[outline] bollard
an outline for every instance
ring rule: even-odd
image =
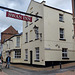
[[[54,68],[54,64],[52,60],[52,68]]]
[[[59,64],[60,64],[60,69],[62,69],[61,62],[61,60]]]

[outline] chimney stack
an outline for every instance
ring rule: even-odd
[[[41,4],[45,4],[47,2],[43,0],[41,3]]]

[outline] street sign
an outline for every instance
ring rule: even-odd
[[[21,20],[26,21],[32,22],[32,17],[25,16],[23,15],[10,12],[7,11],[6,13],[6,17],[8,17]]]

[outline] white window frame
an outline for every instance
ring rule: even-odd
[[[28,60],[28,49],[25,49],[25,60]]]
[[[20,47],[20,37],[16,37],[16,46],[19,47]]]
[[[22,50],[18,51],[17,50],[15,51],[15,58],[21,58],[21,51]],[[16,52],[19,52],[20,52],[20,54],[17,54]]]
[[[67,50],[68,52],[67,48],[62,48],[62,58],[68,58],[68,53]]]
[[[64,21],[63,18],[63,14],[59,14],[59,21],[63,22]]]
[[[26,21],[26,27],[28,27],[28,21]]]
[[[34,39],[39,39],[39,32],[37,27],[36,32],[36,37],[35,35],[36,38]]]
[[[60,28],[60,39],[64,39],[64,29],[62,28]],[[62,34],[63,37],[61,37]],[[61,32],[61,30],[62,30],[62,31]]]
[[[28,33],[26,33],[26,42],[28,42]]]
[[[36,56],[35,60],[39,60],[40,59],[39,52],[39,47],[36,47],[35,50],[36,54],[35,52]]]

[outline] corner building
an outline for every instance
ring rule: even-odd
[[[40,3],[37,2],[33,0],[31,0],[30,4],[28,8],[27,13],[36,14],[34,15],[40,16],[43,18],[33,17],[32,18],[32,22],[25,22],[24,20],[23,25],[23,31],[22,48],[21,55],[22,59],[22,63],[35,65],[39,65],[46,66],[54,64],[59,64],[59,62],[63,62],[62,63],[71,61],[75,61],[75,57],[74,40],[74,32],[73,25],[72,14],[68,12],[64,11],[60,9],[55,8],[47,5],[45,5],[45,1],[43,1]],[[34,29],[36,26],[36,32]]]

